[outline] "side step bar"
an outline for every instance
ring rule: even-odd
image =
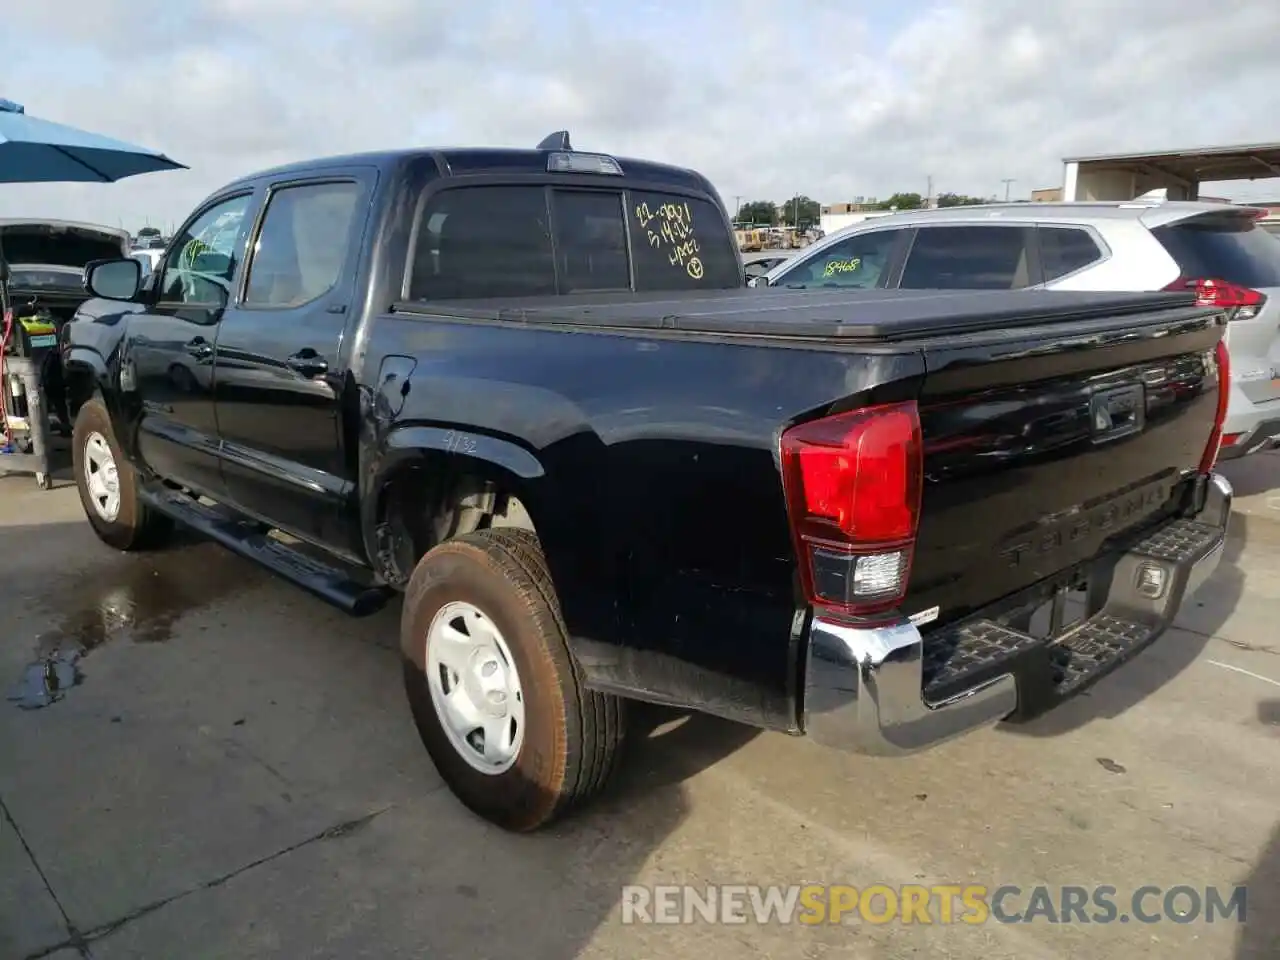
[[[180,491],[148,483],[140,492],[141,497],[149,506],[244,557],[257,563],[353,616],[366,616],[384,607],[394,592],[388,587],[358,581],[353,571],[345,570],[339,565],[326,563],[269,536],[258,523],[245,519],[223,507],[207,505]]]

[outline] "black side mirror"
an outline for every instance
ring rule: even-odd
[[[83,283],[86,292],[95,297],[123,301],[131,301],[138,293],[142,277],[140,262],[131,258],[93,260],[84,268]]]

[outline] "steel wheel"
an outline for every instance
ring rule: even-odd
[[[118,517],[121,504],[118,469],[108,441],[101,433],[93,431],[86,438],[84,449],[84,478],[91,505],[100,518],[108,522],[114,522]]]
[[[495,623],[471,603],[456,601],[445,604],[433,618],[426,637],[427,680],[433,705],[453,748],[475,770],[490,775],[502,774],[515,763],[523,742],[525,725],[524,696],[513,656]]]

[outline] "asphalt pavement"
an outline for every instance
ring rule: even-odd
[[[425,958],[862,958],[1275,958],[1280,949],[1280,457],[1271,453],[1225,468],[1241,495],[1225,561],[1173,631],[1099,686],[1029,728],[996,728],[901,761],[845,756],[801,740],[658,710],[641,710],[626,764],[607,796],[585,813],[540,835],[509,836],[472,817],[448,794],[421,747],[402,696],[395,645],[398,608],[355,621],[211,544],[188,539],[153,555],[121,556],[95,541],[67,481],[44,493],[27,477],[0,478],[0,597],[5,602],[0,677],[11,697],[0,708],[0,958]],[[1070,922],[779,924],[628,924],[620,907],[625,884],[885,884],[1115,887],[1122,897],[1140,887],[1247,888],[1247,921]],[[79,681],[48,704],[23,679],[34,662]],[[84,650],[75,664],[57,652]]]

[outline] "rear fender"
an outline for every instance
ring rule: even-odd
[[[459,478],[491,482],[504,492],[518,498],[537,530],[544,467],[531,452],[507,440],[482,434],[441,427],[414,426],[398,429],[388,435],[372,468],[365,472],[360,499],[362,536],[365,549],[380,575],[392,584],[405,585],[421,550],[412,548],[437,539],[426,529],[415,525],[426,519],[455,488]],[[409,483],[415,498],[424,507],[423,516],[398,516],[397,500],[402,484]]]

